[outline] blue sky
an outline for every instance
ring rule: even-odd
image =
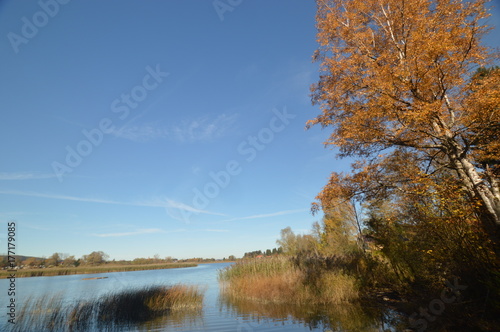
[[[317,218],[310,214],[310,205],[332,171],[348,170],[349,161],[335,159],[335,152],[324,148],[322,144],[328,133],[317,128],[305,131],[305,122],[315,116],[319,110],[310,103],[309,86],[317,80],[318,65],[310,61],[315,48],[315,2],[302,0],[204,1],[44,1],[5,1],[0,4],[0,88],[2,99],[0,186],[0,252],[6,252],[7,221],[17,221],[17,254],[47,256],[57,251],[79,256],[101,249],[115,259],[159,256],[220,258],[273,247],[281,229],[289,226],[298,231],[306,231]],[[497,11],[491,23],[498,22]],[[490,35],[488,43],[497,42]]]

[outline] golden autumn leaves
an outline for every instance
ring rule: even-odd
[[[481,43],[481,39],[490,29],[482,20],[489,16],[485,6],[486,1],[421,0],[403,0],[328,1],[318,0],[317,20],[319,49],[315,58],[322,63],[320,81],[312,87],[313,102],[321,107],[321,114],[307,123],[307,127],[318,124],[332,129],[331,137],[324,144],[339,147],[341,157],[357,157],[361,160],[354,165],[352,174],[344,175],[335,173],[318,197],[318,204],[312,208],[325,210],[340,200],[355,197],[362,201],[396,199],[418,195],[435,195],[439,201],[446,192],[450,200],[465,196],[488,231],[495,233],[500,226],[500,198],[498,173],[500,106],[499,91],[500,73],[498,69],[483,70],[483,74],[474,74],[477,70],[494,62],[499,57]],[[451,191],[445,188],[457,188]]]

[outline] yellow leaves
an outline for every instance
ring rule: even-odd
[[[396,211],[386,222],[390,224],[424,224],[434,231],[440,227],[452,229],[460,224],[475,225],[478,219],[476,214],[481,203],[470,198],[477,196],[470,184],[472,175],[485,181],[499,172],[500,138],[500,70],[481,71],[468,83],[466,78],[472,76],[470,69],[496,59],[481,43],[481,37],[488,28],[482,24],[482,19],[488,16],[484,1],[396,0],[320,0],[318,4],[317,27],[320,46],[315,58],[321,62],[320,81],[312,87],[313,102],[320,106],[321,112],[316,118],[308,121],[306,126],[319,125],[332,128],[331,135],[325,144],[338,146],[341,157],[361,157],[361,161],[354,163],[350,174],[332,174],[327,184],[318,196],[312,211],[327,211],[340,202],[356,197],[363,201],[387,200],[393,204]],[[467,175],[461,168],[462,157],[476,174]]]
[[[456,87],[461,87],[470,65],[480,63],[489,55],[479,44],[482,28],[477,21],[487,14],[481,2],[472,6],[459,2],[438,2],[431,0],[414,0],[402,2],[398,0],[385,0],[382,6],[378,0],[326,1],[320,0],[318,4],[318,38],[322,47],[318,50],[323,76],[313,90],[314,101],[322,107],[323,114],[306,125],[310,126],[316,124],[335,127],[336,135],[332,137],[333,143],[353,153],[362,153],[371,145],[376,145],[387,141],[388,136],[396,136],[402,141],[410,138],[420,145],[422,138],[415,134],[420,130],[428,133],[433,128],[428,128],[429,120],[436,112],[442,113],[447,111],[443,95],[446,90],[453,106],[461,105]]]

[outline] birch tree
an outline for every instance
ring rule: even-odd
[[[320,125],[333,131],[324,145],[339,148],[339,157],[353,157],[358,159],[350,175],[333,173],[329,182],[318,196],[318,202],[313,209],[324,208],[340,197],[360,199],[378,195],[388,195],[395,190],[404,191],[410,194],[423,194],[429,190],[438,190],[442,183],[435,187],[436,178],[443,178],[442,174],[451,174],[454,185],[468,197],[484,227],[491,234],[498,234],[500,227],[499,159],[500,153],[499,133],[500,125],[500,70],[491,67],[499,58],[497,53],[482,44],[482,39],[492,28],[487,25],[488,12],[485,0],[468,1],[452,0],[317,0],[317,22],[319,47],[314,57],[320,64],[320,79],[312,88],[313,103],[320,106],[321,114],[309,121],[306,126]]]

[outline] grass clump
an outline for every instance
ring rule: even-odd
[[[172,314],[185,313],[197,313],[202,309],[203,299],[203,291],[195,286],[176,285],[172,286],[151,286],[144,288],[128,290],[105,295],[94,300],[88,301],[81,300],[73,303],[65,303],[60,295],[28,300],[21,309],[14,326],[13,331],[81,331],[111,329],[116,327],[137,325]]]
[[[101,301],[98,306],[98,321],[104,323],[123,323],[128,322],[132,323],[146,321],[164,313],[175,310],[188,309],[200,309],[202,304],[203,296],[195,286],[176,285],[172,287],[157,286],[136,290],[129,290],[108,296]]]

